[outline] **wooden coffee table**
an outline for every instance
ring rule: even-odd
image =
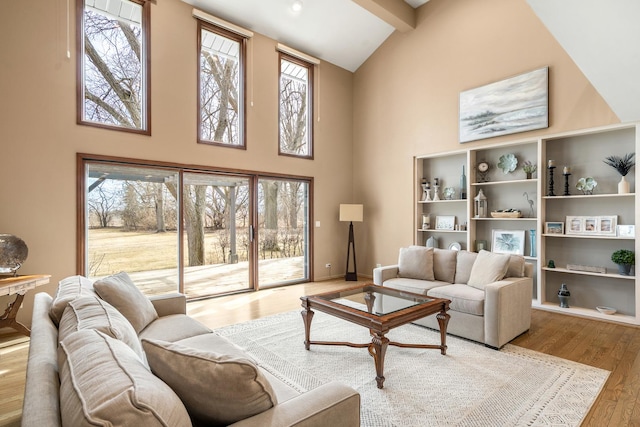
[[[376,373],[377,388],[382,388],[385,380],[383,373],[386,349],[390,345],[401,347],[439,349],[442,355],[446,355],[446,330],[450,316],[447,312],[449,308],[450,300],[429,297],[421,295],[372,284],[365,284],[339,291],[301,297],[303,310],[302,315],[305,327],[305,349],[310,351],[310,345],[340,345],[360,348],[367,347],[370,355],[374,358]],[[351,322],[369,329],[372,338],[370,343],[357,343],[333,341],[310,341],[310,334],[311,322],[314,314],[314,309]],[[416,344],[411,344],[392,342],[385,336],[391,329],[436,313],[440,330],[441,340],[440,345]],[[387,312],[375,312],[374,303],[377,298],[392,298],[402,300],[404,304],[404,308]],[[344,299],[356,301],[363,299],[367,306],[360,309],[344,303]]]

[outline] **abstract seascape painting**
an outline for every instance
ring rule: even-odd
[[[539,69],[477,88],[468,90],[460,93],[459,134],[460,143],[520,132],[544,128],[548,128],[548,67]]]

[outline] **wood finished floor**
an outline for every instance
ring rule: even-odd
[[[582,426],[640,426],[640,328],[564,315],[533,309],[531,330],[515,339],[511,344],[611,371],[608,381],[585,420]],[[338,280],[288,286],[188,303],[188,313],[211,328],[215,328],[300,308],[299,296],[352,286],[357,283]],[[28,343],[17,343],[0,349],[0,426],[20,426]],[[0,345],[8,340],[0,337]]]

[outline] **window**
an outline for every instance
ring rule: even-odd
[[[313,65],[307,62],[281,52],[280,57],[279,119],[279,154],[313,158],[313,129],[312,125],[313,113],[313,98],[312,94],[313,78]]]
[[[245,148],[244,130],[245,120],[244,84],[245,86],[244,69],[246,39],[239,35],[199,20],[198,25],[199,43],[199,93],[198,142],[202,143],[215,144],[238,148]]]
[[[78,63],[78,123],[146,134],[150,134],[149,67],[149,24],[150,8],[148,0],[78,0],[78,47],[82,55]]]

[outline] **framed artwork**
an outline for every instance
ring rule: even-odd
[[[566,216],[566,234],[582,234],[584,231],[584,217],[574,216]]]
[[[492,252],[498,253],[511,254],[524,255],[525,239],[525,230],[492,230]]]
[[[617,236],[620,237],[629,237],[634,238],[635,236],[635,225],[617,225]]]
[[[566,216],[566,234],[604,236],[616,236],[617,232],[617,216]]]
[[[455,222],[455,216],[436,216],[436,222],[435,229],[440,230],[454,230]]]
[[[598,228],[599,218],[597,217],[585,217],[584,220],[584,228],[583,232],[586,234],[598,234]]]
[[[564,234],[564,223],[562,222],[545,222],[545,234]]]
[[[498,136],[548,127],[548,67],[539,69],[476,88],[461,92],[459,99],[459,139],[461,143]]]
[[[617,228],[617,216],[602,216],[598,218],[598,234],[603,235],[612,236],[616,236]]]

